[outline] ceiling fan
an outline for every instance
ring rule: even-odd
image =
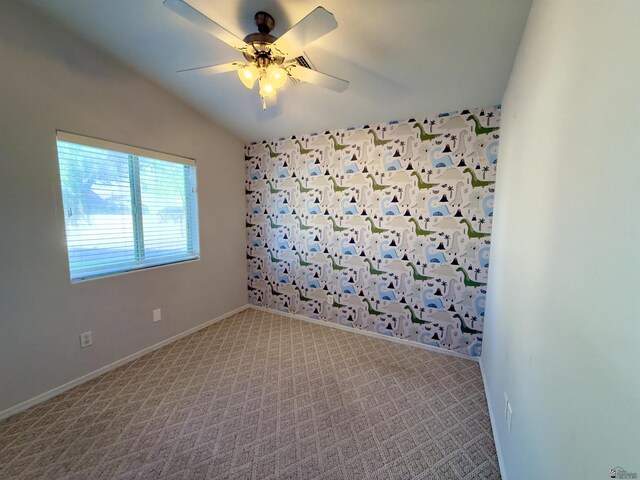
[[[245,87],[252,90],[257,80],[263,109],[266,109],[266,98],[276,95],[278,89],[284,86],[290,77],[305,82],[317,85],[339,92],[346,90],[350,82],[300,65],[295,60],[295,55],[301,53],[303,47],[335,29],[338,25],[333,15],[322,7],[318,7],[307,15],[279,38],[270,34],[276,24],[273,17],[266,12],[260,11],[255,14],[255,21],[259,32],[249,34],[242,40],[192,6],[188,0],[164,0],[164,6],[195,24],[242,53],[247,62],[232,62],[224,64],[198,67],[179,71],[178,73],[193,72],[203,74],[216,74],[237,71],[239,78]]]

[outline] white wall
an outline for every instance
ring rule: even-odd
[[[640,1],[577,1],[555,0],[534,2],[504,102],[484,348],[481,360],[488,385],[490,408],[497,425],[497,438],[508,480],[565,478],[606,479],[610,468],[619,466],[640,473],[640,320],[638,314],[640,259],[640,42]],[[510,396],[513,412],[512,432],[508,435],[503,416],[503,392]]]
[[[0,8],[0,218],[0,411],[247,303],[246,293],[243,147],[242,143],[163,90],[16,1],[3,1]],[[69,279],[54,130],[59,129],[194,158],[198,161],[201,261],[138,272],[71,285]],[[80,350],[78,333],[92,330],[94,346]],[[152,309],[162,307],[163,321],[152,323]]]

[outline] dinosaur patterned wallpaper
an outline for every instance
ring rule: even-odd
[[[245,146],[249,291],[250,303],[475,356],[481,353],[484,311],[499,134],[500,106],[495,106],[359,128],[299,136]]]

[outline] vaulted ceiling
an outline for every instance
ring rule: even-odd
[[[273,35],[279,36],[319,4],[333,13],[339,24],[337,29],[309,45],[304,52],[318,70],[350,81],[350,88],[344,93],[336,93],[307,83],[288,84],[278,95],[276,104],[262,111],[256,87],[252,92],[242,86],[235,73],[208,76],[175,73],[179,69],[242,60],[241,54],[164,7],[161,0],[28,0],[46,13],[179,96],[243,140],[271,139],[298,133],[308,133],[448,111],[464,107],[485,106],[501,102],[532,0],[300,0],[296,1],[258,0],[191,0],[192,4],[240,38],[256,30],[253,17],[258,10],[268,11],[277,20]]]

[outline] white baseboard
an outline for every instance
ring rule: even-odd
[[[492,410],[493,402],[492,402],[483,365],[482,356],[480,356],[479,364],[483,382],[490,420],[499,466],[502,480],[507,480],[507,477],[505,473],[502,451],[497,433],[497,424]]]
[[[476,362],[478,362],[478,358],[442,348],[436,347],[385,335],[378,333],[345,326],[340,324],[333,323],[315,319],[301,315],[284,312],[278,310],[249,304],[247,307],[262,311],[300,320],[324,326],[338,329],[363,335],[376,338],[382,339],[407,346],[415,347]]]
[[[0,420],[4,419],[34,406],[66,391],[136,359],[148,353],[173,342],[181,338],[233,315],[247,309],[250,305],[244,305],[229,312],[180,333],[125,357],[64,384],[4,410],[0,412]]]

